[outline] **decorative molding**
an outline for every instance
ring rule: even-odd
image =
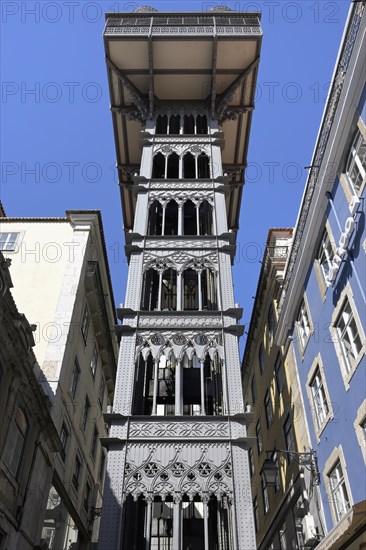
[[[201,238],[189,240],[185,238],[179,238],[175,237],[169,240],[162,237],[158,239],[151,240],[147,237],[144,244],[145,248],[152,249],[174,249],[172,250],[183,248],[187,250],[190,249],[217,249],[217,241],[215,237],[206,240]],[[220,241],[218,246],[224,246],[224,242]]]
[[[208,194],[207,191],[202,190],[198,190],[192,194],[192,191],[186,190],[177,192],[177,190],[159,191],[152,190],[149,194],[149,207],[156,199],[163,205],[167,204],[170,200],[174,199],[178,204],[184,204],[187,200],[191,200],[195,205],[199,205],[205,200],[212,206],[214,206],[214,198],[213,189],[211,194]]]
[[[230,445],[226,443],[194,443],[188,446],[183,443],[165,443],[160,444],[156,443],[128,443],[126,452],[124,498],[130,493],[135,499],[140,495],[146,496],[150,494],[160,496],[165,500],[168,495],[180,499],[185,493],[191,500],[197,494],[215,495],[219,500],[225,495],[231,499],[233,493]]]
[[[212,36],[214,32],[214,26],[171,26],[167,25],[162,27],[152,27],[151,32],[152,36],[170,36],[172,35],[187,36],[197,35]],[[263,35],[260,26],[237,26],[233,27],[229,26],[216,26],[216,35],[234,35],[234,34],[243,36]],[[148,35],[150,31],[150,27],[133,27],[131,26],[127,27],[119,26],[117,27],[107,26],[104,32],[104,36],[135,36]]]
[[[130,426],[129,433],[129,438],[147,438],[152,439],[156,438],[160,439],[164,438],[168,439],[187,438],[200,439],[204,437],[211,438],[226,438],[230,437],[229,429],[229,425],[227,421],[216,422],[210,419],[208,422],[196,420],[192,422],[184,422],[171,421],[162,419],[157,423],[141,421],[133,421]]]
[[[207,268],[216,271],[218,270],[218,254],[215,250],[210,252],[194,251],[189,252],[185,251],[181,251],[173,252],[169,250],[159,250],[155,252],[149,251],[144,251],[144,271],[150,268],[156,269],[159,271],[163,271],[171,267],[179,271],[188,267],[197,271],[201,271]]]
[[[161,315],[157,316],[156,312],[149,315],[141,314],[139,318],[139,328],[150,327],[158,328],[157,327],[183,328],[199,327],[202,328],[222,328],[222,323],[221,314],[219,313],[211,315],[191,315],[183,312],[179,315],[174,314],[170,315]]]

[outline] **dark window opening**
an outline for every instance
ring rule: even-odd
[[[155,311],[158,307],[159,281],[159,275],[157,271],[153,269],[148,269],[144,275],[143,281],[142,294],[141,309],[145,311]]]
[[[161,309],[164,310],[175,311],[177,307],[177,274],[175,270],[170,268],[163,273],[162,282],[162,286]]]
[[[167,165],[167,178],[172,178],[176,179],[179,178],[179,157],[176,153],[172,153],[168,158]]]
[[[184,134],[194,134],[194,119],[193,115],[184,115]]]
[[[180,132],[180,115],[171,115],[169,125],[169,134],[179,134]]]
[[[199,310],[198,285],[198,273],[192,269],[188,269],[183,273],[184,283],[184,310]]]
[[[164,235],[178,235],[178,205],[174,200],[170,200],[166,207],[165,216],[165,222]]]
[[[163,154],[161,153],[157,153],[153,158],[152,178],[159,179],[165,178],[165,160],[166,160]]]
[[[208,156],[204,153],[201,153],[198,157],[198,178],[206,178],[206,179],[210,177],[209,172],[209,160]]]
[[[148,235],[158,236],[162,236],[162,220],[163,208],[159,201],[155,200],[151,205],[149,209]]]
[[[212,208],[210,204],[205,200],[199,205],[199,211],[200,235],[204,236],[209,235],[213,235],[213,221]]]
[[[184,356],[183,361],[183,414],[191,416],[201,414],[201,391],[200,368],[200,363],[195,353],[190,360],[187,355]]]
[[[153,397],[153,378],[154,366],[152,357],[150,354],[145,361],[141,353],[136,365],[134,390],[133,411],[133,415],[151,415],[152,411]]]
[[[205,394],[205,403],[206,415],[221,415],[223,412],[223,397],[222,374],[222,361],[216,353],[212,360],[208,354],[205,359],[204,366]]]
[[[140,550],[145,547],[145,525],[146,503],[142,496],[139,496],[136,502],[131,495],[128,495],[125,502],[123,516],[123,543],[122,547],[131,550]]]
[[[183,546],[184,550],[198,550],[204,548],[204,521],[203,508],[206,504],[202,503],[199,497],[196,496],[193,501],[189,501],[188,497],[184,496],[182,504],[183,528]]]
[[[217,304],[216,281],[216,275],[208,269],[202,270],[201,279],[202,303],[202,309],[211,310],[217,310]]]
[[[157,119],[156,120],[156,134],[167,134],[167,121],[168,123],[167,115],[158,115]]]
[[[210,550],[230,550],[232,546],[231,545],[230,527],[231,523],[230,508],[226,502],[224,506],[223,502],[228,499],[224,496],[220,502],[216,497],[212,496],[208,504],[209,539],[210,545]]]
[[[184,155],[183,160],[183,177],[186,179],[195,179],[196,175],[195,174],[195,160],[194,156],[190,153],[189,152]]]
[[[197,216],[196,207],[191,200],[187,200],[184,205],[184,235],[197,235]]]
[[[198,115],[196,118],[196,122],[197,134],[207,134],[208,132],[207,116],[205,115]]]

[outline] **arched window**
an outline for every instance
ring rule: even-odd
[[[159,275],[157,271],[151,268],[144,273],[142,291],[141,310],[148,311],[153,311],[158,309],[159,283]]]
[[[171,268],[164,271],[162,279],[162,285],[161,308],[162,310],[166,310],[175,311],[177,307],[177,272]]]
[[[145,360],[141,352],[136,363],[134,391],[132,414],[137,415],[151,415],[153,402],[153,391],[152,386],[154,367],[153,359],[150,353]]]
[[[198,115],[196,118],[196,122],[197,134],[207,134],[208,132],[207,116],[205,115]]]
[[[208,156],[204,153],[201,153],[198,157],[198,178],[206,178],[206,179],[210,177],[209,170],[209,160]]]
[[[201,281],[202,303],[202,309],[209,310],[217,310],[217,306],[216,277],[214,273],[208,269],[204,269],[201,274]]]
[[[183,212],[184,222],[184,228],[183,235],[197,235],[197,214],[196,207],[191,200],[187,200],[184,204]]]
[[[158,115],[158,116],[156,120],[156,134],[167,134],[167,124],[168,118],[167,120],[167,115]]]
[[[165,220],[164,235],[168,236],[171,235],[178,235],[178,206],[175,200],[170,200],[166,206],[165,213]]]
[[[148,229],[148,235],[158,236],[162,236],[162,220],[163,208],[161,204],[157,199],[150,206],[149,210]]]
[[[173,152],[173,153],[169,155],[167,163],[167,178],[173,178],[177,179],[179,176],[179,157],[177,153]]]
[[[180,132],[180,115],[172,115],[170,116],[169,125],[169,134],[179,134]]]
[[[163,154],[159,152],[153,158],[152,178],[156,179],[160,179],[165,178],[165,164],[166,160]]]
[[[3,459],[5,463],[14,477],[18,475],[26,441],[28,429],[28,423],[25,415],[23,411],[20,407],[17,407],[10,424],[4,451]]]
[[[184,134],[194,134],[194,119],[193,115],[186,115],[188,114],[184,115]]]
[[[198,278],[198,273],[192,269],[188,269],[183,272],[184,288],[184,310],[198,310],[199,308]]]
[[[199,225],[200,223],[199,231],[200,235],[213,235],[213,221],[212,206],[205,199],[199,206]]]
[[[189,152],[184,155],[183,160],[183,177],[186,179],[195,179],[196,175],[195,174],[195,159],[193,155]]]

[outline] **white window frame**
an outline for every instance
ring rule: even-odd
[[[354,425],[356,434],[360,448],[366,466],[366,399],[364,399],[357,411],[356,420],[355,418]]]
[[[360,154],[361,147],[366,147],[366,139],[361,130],[358,126],[353,137],[351,145],[347,158],[345,173],[347,177],[348,182],[352,190],[354,195],[360,196],[362,192],[365,185],[366,179],[366,156],[363,160]],[[357,172],[357,175],[360,179],[360,183],[359,188],[355,187],[355,182],[351,175],[351,174],[355,168]]]
[[[353,506],[353,501],[351,489],[348,481],[347,470],[342,446],[334,448],[331,454],[325,464],[323,475],[327,494],[334,526],[342,520]],[[331,478],[331,474],[335,471],[335,468],[339,468],[342,474],[341,476],[337,474],[337,485],[334,486],[334,482]],[[342,512],[339,507],[339,502],[334,497],[336,493],[339,496],[343,506],[347,503],[347,508]],[[345,490],[348,498],[348,502],[344,497],[344,490]]]
[[[299,349],[302,357],[303,358],[305,351],[311,336],[314,332],[313,325],[307,300],[305,293],[299,308],[296,323],[296,328],[298,340]]]
[[[326,380],[321,354],[319,353],[314,360],[308,373],[307,378],[306,387],[314,425],[314,428],[318,442],[323,431],[327,425],[334,417],[334,415]],[[320,390],[320,405],[322,406],[322,410],[320,410],[316,401]],[[314,382],[317,377],[318,387],[314,389]],[[317,388],[318,392],[315,391]]]
[[[350,381],[354,374],[362,358],[365,354],[366,347],[365,334],[358,313],[355,303],[354,303],[352,290],[349,281],[341,293],[337,304],[333,311],[332,316],[331,323],[329,328],[336,352],[346,390],[348,390]],[[347,355],[347,350],[342,338],[338,324],[343,311],[348,301],[352,315],[352,320],[357,330],[357,334],[361,343],[361,347],[352,361]],[[355,343],[356,335],[351,332],[349,319],[346,328],[346,333],[353,344],[353,351],[355,351]]]

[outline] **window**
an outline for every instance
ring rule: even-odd
[[[91,446],[91,455],[95,461],[97,448],[99,438],[99,434],[96,426],[95,425],[94,429],[92,441]]]
[[[366,178],[366,142],[359,129],[357,129],[348,157],[346,168],[346,173],[349,182],[356,193],[359,194],[361,191]]]
[[[366,398],[358,408],[356,417],[354,422],[354,426],[356,434],[360,448],[365,463],[366,465]]]
[[[329,407],[327,402],[325,390],[319,367],[317,367],[315,372],[310,382],[311,393],[312,399],[312,404],[314,412],[314,416],[318,429],[320,429],[326,420],[327,416],[329,412]]]
[[[264,403],[266,419],[267,428],[269,428],[273,421],[273,411],[271,398],[269,389],[268,391],[267,389],[266,395],[265,393]]]
[[[263,448],[263,444],[261,431],[260,420],[258,420],[256,425],[256,429],[257,447],[258,455],[262,452]]]
[[[271,346],[273,342],[274,335],[276,328],[277,323],[274,308],[272,304],[271,305],[268,312],[267,324],[268,328],[269,344]]]
[[[275,364],[274,367],[275,377],[277,389],[279,395],[281,394],[286,382],[285,378],[285,374],[283,366],[281,359],[280,353],[279,353],[276,358]]]
[[[91,493],[91,487],[89,483],[90,482],[87,482],[85,488],[84,498],[83,505],[86,512],[90,511],[89,510],[90,499]]]
[[[90,368],[93,378],[95,378],[96,368],[97,370],[98,358],[98,348],[96,344],[94,344],[92,356],[90,366]]]
[[[76,490],[79,486],[81,467],[81,461],[78,455],[76,455],[75,458],[74,469],[73,471],[72,482]]]
[[[63,460],[65,460],[67,447],[68,443],[69,436],[69,432],[65,424],[63,422],[60,434],[60,438],[62,446],[62,448],[61,455]]]
[[[26,417],[24,413],[20,407],[18,406],[10,424],[3,458],[5,463],[14,477],[17,477],[26,441],[28,429],[28,425]]]
[[[82,422],[81,426],[83,431],[85,431],[87,426],[88,416],[90,406],[90,402],[88,396],[86,396],[82,415]]]
[[[260,372],[263,373],[265,367],[264,354],[264,347],[262,342],[259,349],[258,357],[259,361]]]
[[[87,304],[85,304],[83,314],[81,326],[81,331],[83,338],[85,346],[87,342],[87,340],[88,333],[90,322],[90,315],[89,310]]]
[[[99,470],[99,479],[102,483],[103,479],[105,466],[106,459],[106,456],[102,449]]]
[[[347,297],[344,301],[343,305],[334,325],[336,332],[336,339],[339,344],[341,350],[345,373],[349,374],[356,365],[357,358],[362,348],[362,343],[354,315]]]
[[[258,501],[256,496],[253,501],[254,520],[255,526],[255,531],[257,534],[259,527],[259,520],[258,505]]]
[[[287,416],[287,417],[284,424],[284,431],[285,447],[287,451],[294,452],[296,451],[296,443],[293,425],[290,419],[290,416]],[[289,463],[292,459],[291,455],[286,455]]]
[[[303,300],[300,307],[296,323],[300,347],[301,351],[304,351],[311,334],[311,330],[308,311],[304,300]]]
[[[15,251],[17,242],[19,235],[19,233],[5,232],[4,233],[0,233],[0,250],[3,251],[9,252],[10,251]]]
[[[338,460],[332,470],[328,473],[330,493],[331,493],[331,503],[337,522],[344,516],[351,506],[350,500],[348,494],[345,479],[340,460]]]
[[[75,398],[77,392],[78,384],[80,373],[80,368],[79,363],[77,358],[75,358],[72,376],[71,384],[70,388],[70,392],[73,398]]]
[[[322,273],[324,280],[328,274],[332,263],[334,254],[333,251],[332,243],[331,243],[327,229],[325,229],[321,240],[317,255],[317,259],[319,263]]]
[[[102,373],[99,390],[99,394],[98,398],[101,409],[103,409],[104,396],[105,390],[105,380],[103,375]]]
[[[256,383],[255,376],[253,376],[251,382],[251,389],[253,405],[257,400],[258,395],[257,392],[257,387]]]
[[[250,474],[252,477],[255,472],[255,466],[253,449],[251,448],[250,448],[248,453],[249,463]]]
[[[262,474],[261,485],[262,491],[262,495],[263,503],[264,513],[267,514],[269,510],[269,502],[268,491],[266,483],[263,475]]]

